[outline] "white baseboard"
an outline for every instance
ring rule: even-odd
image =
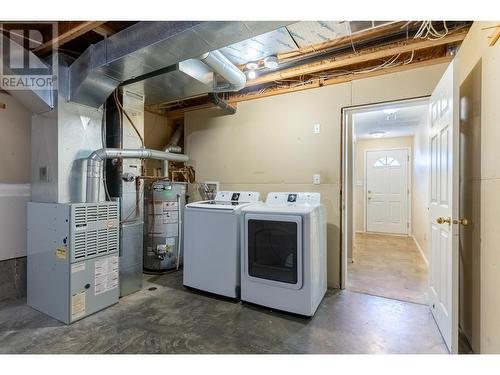
[[[427,266],[429,266],[429,263],[422,248],[421,247],[414,235],[410,236],[413,238],[415,245],[416,243],[417,248],[419,251],[423,259]]]

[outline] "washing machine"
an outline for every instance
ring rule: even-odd
[[[261,201],[259,192],[225,191],[219,191],[214,200],[195,202],[186,204],[184,214],[184,257],[183,282],[185,286],[231,298],[239,299],[240,293],[240,227],[240,215],[243,208]]]
[[[274,192],[268,194],[265,204],[247,206],[242,209],[241,219],[241,246],[242,250],[241,263],[241,300],[271,308],[309,317],[313,316],[327,290],[326,269],[326,209],[320,202],[320,193],[286,192]]]

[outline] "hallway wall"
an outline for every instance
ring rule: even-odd
[[[430,233],[429,210],[429,132],[428,116],[426,113],[422,118],[418,129],[413,139],[413,160],[412,167],[413,171],[412,198],[412,234],[417,245],[427,264],[429,262],[430,254],[428,241]]]

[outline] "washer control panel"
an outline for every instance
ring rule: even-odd
[[[225,202],[258,202],[260,199],[260,192],[245,192],[239,191],[235,192],[229,191],[218,191],[214,201]]]

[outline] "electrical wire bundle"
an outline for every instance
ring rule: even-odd
[[[446,21],[443,21],[444,33],[438,32],[434,27],[432,21],[417,21],[422,22],[420,27],[416,33],[413,38],[415,39],[419,39],[438,40],[443,38],[449,34],[449,30],[447,26]],[[403,27],[403,28],[409,25],[412,22],[407,22]]]

